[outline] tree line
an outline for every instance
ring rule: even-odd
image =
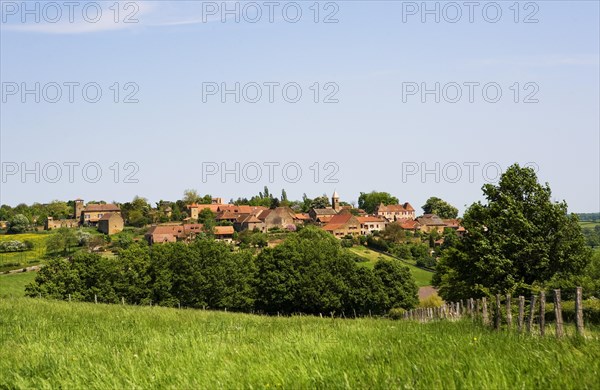
[[[227,244],[206,237],[200,238],[191,244],[169,243],[152,246],[136,243],[121,251],[114,257],[104,257],[94,253],[80,251],[68,259],[53,259],[40,270],[34,282],[25,288],[28,296],[78,300],[92,302],[96,296],[99,302],[120,303],[123,298],[130,304],[192,307],[245,312],[326,314],[347,315],[386,314],[392,308],[410,309],[416,306],[418,289],[408,269],[398,261],[379,261],[373,269],[358,265],[359,258],[340,246],[339,241],[329,234],[313,227],[306,227],[274,248],[264,248],[255,256],[251,250],[234,250]]]

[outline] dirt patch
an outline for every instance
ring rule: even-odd
[[[419,290],[418,295],[420,300],[423,299],[424,299],[434,294],[437,294],[437,289],[431,286],[423,286],[425,287],[420,287]]]

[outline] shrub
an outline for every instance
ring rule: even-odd
[[[399,320],[403,318],[406,312],[406,310],[402,308],[391,308],[388,313],[388,317],[393,320]]]
[[[435,268],[436,264],[436,259],[430,256],[427,256],[417,259],[416,264],[417,266],[427,268]]]
[[[421,300],[420,299],[418,307],[423,308],[432,308],[441,307],[443,303],[443,301],[441,297],[440,298],[437,294],[433,294]]]
[[[0,242],[0,252],[4,253],[7,252],[20,252],[25,251],[30,249],[27,244],[21,242],[16,240],[9,240],[11,241],[6,241]]]
[[[353,245],[353,241],[354,240],[345,238],[341,240],[341,246],[345,248],[351,248]]]
[[[600,300],[593,298],[582,301],[583,311],[583,317],[585,322],[600,324]],[[566,322],[575,322],[576,315],[575,310],[575,301],[562,301],[562,310],[563,320]],[[550,322],[555,321],[554,307],[554,303],[547,303],[546,306],[545,315],[546,321]]]

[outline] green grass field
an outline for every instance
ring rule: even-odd
[[[350,251],[368,260],[368,262],[360,263],[361,265],[372,268],[377,261],[381,258],[390,260],[395,261],[400,261],[384,254],[374,251],[363,246],[355,246],[351,248],[350,247]],[[421,287],[431,285],[431,280],[433,273],[422,269],[410,264],[404,263],[403,264],[409,267],[411,273],[415,279],[417,286]]]
[[[469,321],[420,323],[379,319],[346,320],[312,317],[269,317],[220,312],[62,302],[21,298],[0,300],[0,388],[187,388],[422,388],[488,388],[591,389],[600,387],[600,341],[596,332],[589,340],[570,338],[559,341],[552,337],[521,336],[506,332],[495,332],[473,324]]]
[[[0,275],[0,298],[15,297],[23,297],[25,292],[25,286],[34,280],[38,272],[19,272],[19,273]]]
[[[579,225],[583,228],[592,228],[592,229],[596,226],[600,225],[600,221],[579,221]]]
[[[45,242],[49,235],[48,233],[25,233],[23,234],[6,234],[0,235],[0,242],[5,241],[15,240],[23,242],[27,240],[31,241],[34,245],[33,249],[29,251],[6,253],[0,253],[0,272],[15,269],[21,268],[42,263],[46,252],[46,246]]]

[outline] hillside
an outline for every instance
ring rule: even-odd
[[[596,332],[593,340],[568,339],[560,342],[551,337],[522,337],[503,332],[498,334],[467,322],[442,322],[425,324],[377,319],[346,320],[314,317],[269,317],[219,312],[60,302],[22,298],[0,300],[0,388],[199,388],[305,388],[310,387],[405,388],[598,388],[600,384],[600,349]]]
[[[18,273],[6,274],[0,275],[0,298],[19,297],[23,297],[25,294],[25,286],[30,283],[33,282],[38,272],[20,272]]]
[[[399,261],[389,256],[362,246],[356,246],[349,249],[351,252],[368,260],[369,261],[361,264],[367,267],[373,267],[376,262],[381,258],[395,261]],[[433,273],[403,261],[403,265],[407,266],[415,280],[417,286],[421,287],[426,286],[430,286]]]

